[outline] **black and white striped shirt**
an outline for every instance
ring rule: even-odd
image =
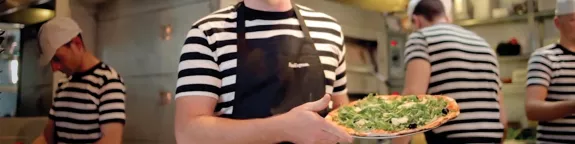
[[[59,143],[93,143],[99,140],[102,135],[100,127],[101,125],[115,122],[125,124],[125,87],[121,78],[115,70],[105,64],[101,63],[85,72],[75,74],[68,78],[67,81],[59,83],[50,113],[49,118],[55,122],[56,141]]]
[[[176,98],[188,96],[204,96],[211,97],[218,100],[215,112],[224,116],[232,114],[233,110],[232,102],[235,97],[237,56],[236,21],[237,13],[235,7],[231,6],[215,12],[197,21],[188,33],[186,40],[181,52],[176,94]],[[323,65],[326,85],[325,87],[326,93],[337,95],[347,94],[345,70],[346,66],[344,60],[343,35],[341,31],[341,26],[337,24],[335,19],[323,13],[313,11],[312,9],[298,5],[300,12],[309,28],[311,37],[320,56],[320,61]],[[285,12],[266,12],[247,8],[246,13],[246,40],[262,40],[274,38],[285,39],[285,44],[277,44],[268,48],[282,49],[290,43],[290,39],[299,38],[304,38],[298,21],[293,10]]]
[[[558,44],[552,44],[534,51],[529,61],[527,85],[541,85],[547,87],[548,91],[545,101],[552,101],[575,100],[575,53]],[[539,143],[575,143],[575,114],[559,119],[550,121],[541,121],[539,122],[537,139]]]
[[[406,44],[405,55],[405,64],[415,59],[422,59],[428,61],[431,65],[431,70],[430,79],[428,87],[428,93],[434,95],[446,95],[455,99],[458,103],[461,109],[461,114],[455,119],[438,128],[433,130],[433,132],[447,135],[447,137],[456,140],[463,140],[467,143],[477,143],[499,141],[503,135],[503,126],[499,119],[500,117],[498,98],[498,91],[501,85],[499,77],[498,63],[494,52],[485,40],[474,33],[456,25],[443,23],[427,27],[411,34]]]

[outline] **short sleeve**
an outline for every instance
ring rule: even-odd
[[[100,102],[98,106],[99,114],[100,114],[99,121],[100,124],[103,124],[116,122],[124,124],[126,119],[125,108],[126,90],[123,82],[120,77],[111,79],[107,79],[102,86],[100,96]]]
[[[347,85],[346,69],[345,50],[345,46],[342,46],[342,50],[339,56],[339,63],[335,71],[336,77],[336,79],[334,83],[333,95],[345,95],[347,94],[347,90],[346,83]]]
[[[529,60],[528,65],[527,82],[527,86],[534,85],[541,85],[547,87],[550,85],[552,70],[552,63],[549,59],[549,58],[542,54],[539,54],[540,51],[535,51],[532,55]]]
[[[428,61],[429,61],[429,54],[427,48],[427,43],[424,36],[421,32],[415,32],[411,34],[410,34],[408,38],[408,40],[405,45],[404,58],[404,64],[408,64],[411,60],[418,59],[422,59]]]
[[[216,62],[217,56],[216,58],[215,49],[211,48],[209,41],[205,33],[196,26],[194,26],[188,33],[183,47],[182,47],[178,69],[178,75],[176,93],[176,98],[187,96],[205,96],[217,99],[220,97],[218,92],[221,87],[222,83],[220,76],[219,66]]]

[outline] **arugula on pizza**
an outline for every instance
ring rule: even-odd
[[[453,98],[445,96],[419,95],[400,96],[398,95],[375,95],[371,94],[365,98],[341,107],[330,112],[326,117],[328,121],[347,131],[349,134],[359,136],[396,136],[428,130],[439,126],[452,119],[456,118],[459,114],[459,107]]]

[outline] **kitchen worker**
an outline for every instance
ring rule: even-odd
[[[493,50],[485,40],[474,33],[459,26],[450,23],[450,19],[446,15],[443,3],[439,0],[411,0],[408,6],[408,15],[416,31],[409,35],[406,45],[404,58],[406,66],[405,85],[403,95],[418,94],[445,95],[455,99],[460,107],[461,113],[456,119],[452,120],[437,128],[425,133],[426,143],[435,144],[484,143],[501,143],[504,135],[504,125],[506,121],[502,106],[502,97],[500,97],[500,83],[497,59]],[[396,143],[404,143],[410,138],[405,137],[392,141]]]
[[[88,51],[81,36],[81,30],[75,21],[69,18],[63,17],[56,17],[47,22],[40,28],[39,33],[40,54],[39,63],[42,67],[50,64],[53,71],[60,71],[67,75],[68,79],[58,84],[52,107],[49,113],[49,120],[43,134],[39,139],[44,139],[48,144],[63,143],[84,143],[107,144],[121,144],[123,129],[125,122],[125,87],[119,74],[111,67],[105,64]]]
[[[289,0],[244,0],[235,5],[221,9],[197,21],[189,31],[181,52],[176,94],[176,111],[175,130],[177,142],[181,144],[194,143],[245,144],[291,142],[295,143],[324,143],[351,142],[351,137],[343,131],[326,122],[319,114],[324,114],[331,100],[334,108],[348,102],[346,84],[343,35],[340,26],[334,18],[306,7],[294,4]]]
[[[575,143],[575,52],[575,0],[557,0],[554,23],[560,34],[560,39],[558,43],[551,44],[542,48],[538,49],[532,54],[528,65],[526,98],[526,112],[528,119],[538,121],[537,143]]]

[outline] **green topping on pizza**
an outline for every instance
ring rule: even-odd
[[[389,131],[397,131],[416,128],[420,126],[423,126],[433,121],[438,118],[446,115],[450,111],[446,108],[447,104],[447,100],[435,98],[421,99],[414,95],[404,96],[394,100],[387,100],[375,97],[373,94],[371,94],[353,106],[343,106],[338,111],[338,116],[334,119],[342,125],[357,131],[384,130]]]

